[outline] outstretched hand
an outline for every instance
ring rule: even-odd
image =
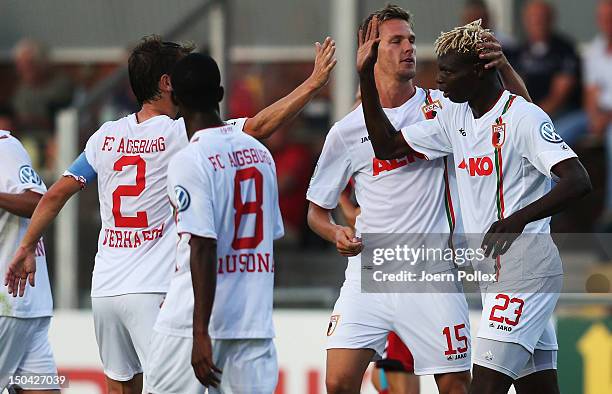
[[[7,270],[4,281],[4,285],[8,287],[8,293],[13,295],[15,298],[18,294],[21,298],[24,294],[26,285],[28,281],[33,288],[35,285],[35,278],[36,266],[35,251],[27,249],[22,246],[20,246],[17,251]]]
[[[373,72],[374,66],[377,60],[378,48],[380,42],[379,31],[379,23],[377,17],[374,17],[370,21],[364,34],[361,27],[358,32],[358,47],[356,64],[358,73],[361,75],[367,75]]]
[[[336,47],[335,46],[335,42],[330,37],[326,37],[322,45],[319,41],[315,43],[315,52],[316,52],[313,72],[309,78],[312,81],[315,88],[320,89],[328,83],[331,73],[337,62],[336,58],[334,56]]]

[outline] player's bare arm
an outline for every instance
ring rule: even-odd
[[[213,306],[216,289],[216,240],[209,238],[203,238],[192,235],[190,241],[190,263],[194,295],[193,335],[192,366],[199,381],[205,386],[219,387],[220,379],[217,374],[222,371],[214,365],[212,357],[212,344],[208,329]]]
[[[361,211],[360,207],[352,202],[348,195],[346,191],[339,196],[338,204],[345,219],[348,224],[353,228],[355,228],[356,218],[360,215]]]
[[[513,241],[520,235],[527,224],[553,215],[564,210],[571,204],[591,192],[592,187],[588,173],[577,157],[558,162],[550,171],[558,178],[557,183],[547,194],[504,219],[497,221],[491,225],[483,240],[482,245],[486,256],[492,255],[494,258],[505,253],[510,247]]]
[[[265,108],[252,118],[249,118],[245,124],[244,131],[256,138],[260,139],[264,139],[268,137],[281,127],[285,125],[296,117],[306,105],[328,82],[332,71],[335,66],[337,61],[334,56],[335,52],[335,42],[328,36],[323,43],[315,42],[315,51],[316,53],[313,72],[305,81],[289,94],[269,106]]]
[[[314,203],[310,202],[308,212],[307,219],[309,227],[322,238],[334,244],[341,255],[349,257],[358,255],[361,252],[362,246],[361,240],[355,237],[355,233],[354,229],[334,223],[333,219],[331,215],[331,210],[323,208]]]
[[[503,52],[502,46],[493,34],[489,32],[485,32],[482,36],[483,41],[478,47],[480,59],[487,61],[484,67],[487,69],[496,68],[501,79],[503,85],[505,89],[517,95],[521,96],[527,101],[532,102],[525,84],[523,80],[514,69],[509,62]]]
[[[70,197],[77,193],[81,188],[81,184],[73,178],[69,177],[63,177],[55,183],[41,199],[33,213],[32,218],[25,235],[13,259],[9,265],[7,271],[4,284],[8,287],[8,292],[14,296],[23,296],[27,281],[31,286],[35,286],[35,274],[36,270],[35,255],[36,246],[38,242],[47,228],[56,217]]]
[[[0,209],[6,210],[12,214],[25,218],[31,218],[34,211],[42,196],[41,194],[29,190],[18,194],[8,193],[0,193]]]
[[[367,129],[376,157],[380,159],[389,159],[402,157],[415,152],[406,142],[400,133],[396,132],[383,110],[380,101],[374,75],[374,66],[377,60],[378,46],[380,42],[378,27],[379,23],[376,16],[369,22],[365,34],[360,28],[358,35],[357,70],[359,75],[362,104]]]

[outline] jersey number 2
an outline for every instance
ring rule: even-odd
[[[121,212],[121,197],[138,197],[144,191],[146,184],[146,162],[139,156],[123,156],[115,162],[113,167],[115,171],[122,171],[125,166],[136,166],[136,184],[132,185],[119,185],[112,194],[112,199],[113,203],[112,210],[116,227],[122,227],[143,228],[148,227],[148,220],[147,213],[143,211],[136,212],[136,216],[123,216]]]
[[[232,243],[233,250],[244,249],[255,249],[263,239],[263,211],[262,207],[263,201],[263,174],[255,167],[250,167],[236,171],[234,183],[234,207],[235,211],[234,222],[234,235]],[[251,214],[255,214],[255,229],[253,236],[243,236],[239,233],[242,216]],[[255,201],[242,201],[242,192],[241,183],[248,180],[253,180],[255,191]]]

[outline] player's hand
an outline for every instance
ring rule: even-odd
[[[499,69],[508,66],[509,62],[504,54],[500,43],[492,33],[486,32],[482,35],[484,42],[478,45],[477,48],[479,54],[479,58],[486,61],[485,68],[490,69],[495,68]]]
[[[191,363],[197,378],[203,385],[207,387],[211,386],[216,388],[220,383],[220,377],[216,374],[220,374],[223,372],[214,365],[212,358],[212,344],[211,339],[208,333],[196,334],[194,332],[192,354],[192,359]]]
[[[512,215],[507,218],[494,222],[484,236],[481,247],[484,251],[486,257],[490,256],[495,259],[498,256],[505,254],[516,239],[523,231],[526,223],[519,215]]]
[[[366,75],[373,72],[374,66],[377,60],[378,48],[380,42],[379,33],[379,23],[377,17],[373,17],[369,23],[365,32],[360,28],[358,32],[358,48],[356,65],[357,63],[357,70],[360,75]]]
[[[20,246],[17,251],[7,270],[4,281],[4,285],[8,287],[8,293],[12,294],[15,298],[18,294],[21,298],[24,294],[25,288],[28,281],[33,288],[35,285],[36,259],[35,258],[35,247],[31,248],[27,248]]]
[[[334,56],[336,47],[335,46],[335,41],[328,37],[327,36],[322,45],[319,41],[315,43],[315,50],[316,54],[315,58],[313,71],[309,79],[315,89],[320,89],[328,83],[331,73],[337,62],[336,58]]]
[[[335,236],[336,247],[339,253],[343,256],[349,257],[358,255],[362,249],[362,244],[361,239],[355,237],[354,230],[348,227],[338,226],[336,231]]]

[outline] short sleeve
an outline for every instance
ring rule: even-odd
[[[548,115],[540,108],[530,103],[526,103],[519,113],[522,115],[516,124],[516,131],[517,135],[516,146],[520,153],[539,171],[548,177],[552,177],[551,170],[554,165],[566,159],[577,157],[574,151],[562,140],[561,136],[557,133],[553,124]]]
[[[244,127],[248,119],[249,118],[238,118],[234,119],[226,120],[225,123],[234,125],[242,131],[244,131]]]
[[[182,151],[172,159],[168,168],[168,192],[175,208],[177,221],[177,230],[179,234],[184,233],[202,237],[217,239],[217,233],[215,222],[213,200],[213,189],[210,174],[200,165],[194,165],[200,161],[192,150],[187,149]]]
[[[46,187],[38,173],[34,169],[27,153],[21,144],[15,138],[8,141],[4,141],[0,143],[0,159],[3,167],[0,173],[0,185],[3,192],[14,194],[19,194],[29,190],[41,194],[46,193]]]
[[[88,161],[85,152],[82,152],[69,168],[64,172],[63,176],[71,177],[80,182],[82,187],[84,187],[88,184],[92,182],[98,177],[96,172]]]
[[[346,186],[352,174],[348,150],[337,129],[334,126],[330,131],[326,139],[320,156],[313,173],[307,193],[307,199],[325,209],[332,209],[337,206],[340,194]]]
[[[427,160],[431,160],[442,157],[447,156],[453,152],[451,142],[446,132],[442,123],[440,113],[435,118],[421,121],[401,129],[402,135],[410,147],[416,151],[426,156]]]

